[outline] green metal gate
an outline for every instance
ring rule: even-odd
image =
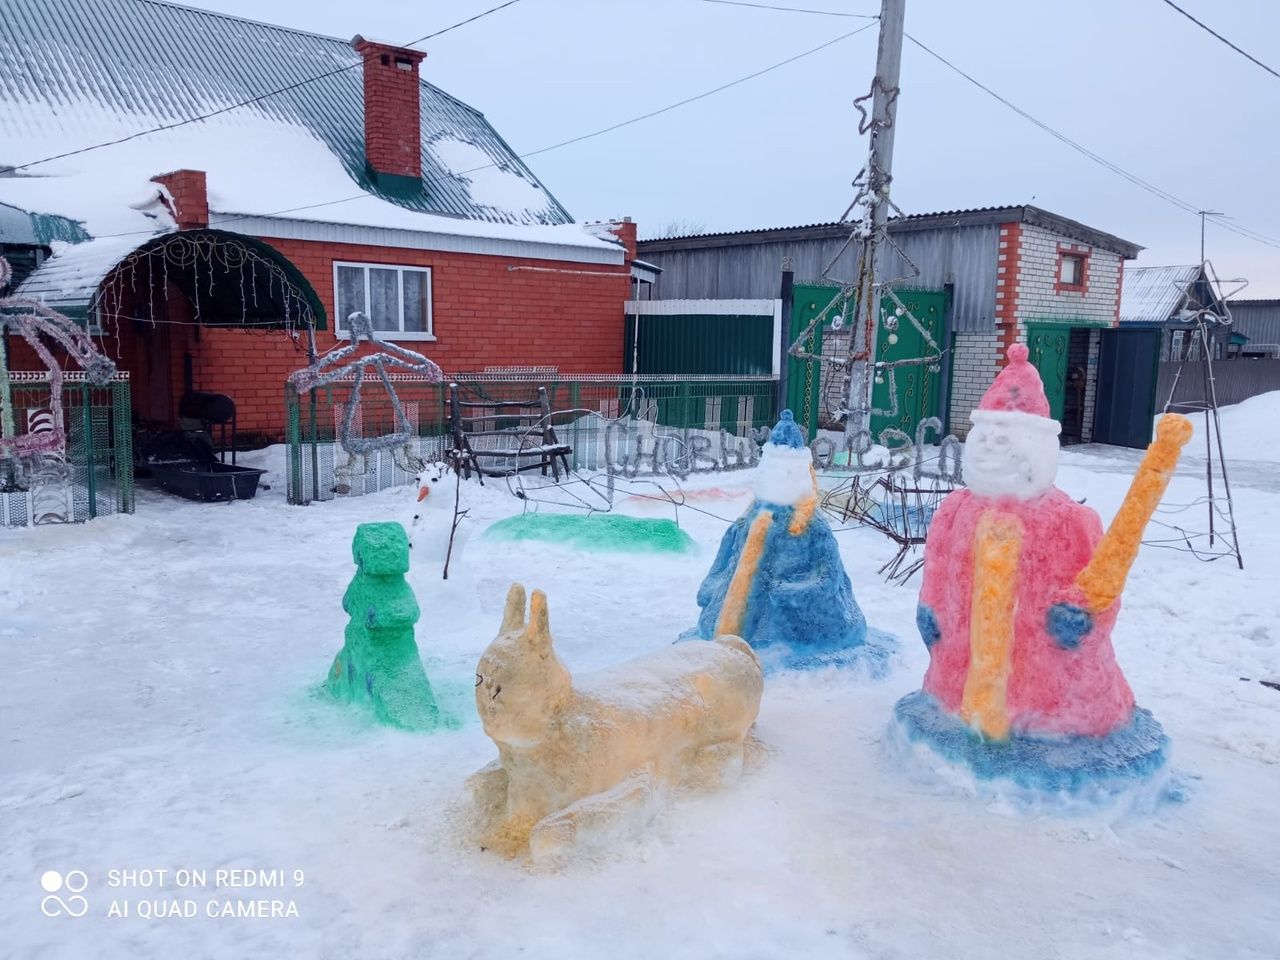
[[[873,436],[878,437],[885,427],[894,427],[913,437],[920,420],[940,413],[940,363],[901,366],[895,369],[892,384],[895,388],[896,397],[890,395],[891,379],[886,373],[873,387],[873,409],[896,410],[896,415],[872,416],[871,428]],[[895,313],[897,307],[890,298],[884,298],[876,345],[876,361],[887,362],[930,356],[931,350],[925,336],[904,317],[900,317],[893,332],[885,327],[885,316]],[[896,292],[903,305],[917,320],[936,345],[942,342],[947,296],[946,291],[904,290]]]
[[[894,407],[889,376],[873,386],[873,407],[884,410],[896,409],[896,414],[872,417],[871,428],[875,437],[886,427],[895,427],[913,436],[920,420],[940,413],[940,371],[938,363],[897,367],[892,378],[898,404]],[[811,331],[804,346],[807,352],[822,354],[824,331],[836,316],[844,317],[843,328],[851,334],[857,316],[852,295],[832,302],[842,294],[839,286],[800,284],[794,286],[788,346],[821,313],[824,320]],[[817,428],[822,399],[820,363],[788,357],[787,403],[812,440]],[[928,356],[930,352],[923,334],[902,317],[892,332],[885,325],[885,317],[894,314],[898,305],[887,296],[881,300],[881,313],[876,340],[876,360],[884,362]],[[897,292],[904,306],[910,310],[936,344],[942,342],[948,293],[938,290],[907,290]]]
[[[835,306],[831,306],[833,299],[841,295],[841,288],[833,285],[797,284],[793,287],[790,329],[787,336],[787,348],[817,316],[826,312],[822,323],[817,324],[805,340],[804,347],[808,353],[822,354],[823,330],[835,316],[840,315],[849,319],[849,308],[853,298],[844,296]],[[788,369],[786,403],[811,439],[815,436],[821,402],[821,369],[818,360],[803,360],[787,355]]]
[[[1028,323],[1026,327],[1030,362],[1037,368],[1042,379],[1052,418],[1061,422],[1063,416],[1068,370],[1068,355],[1071,326],[1058,324]]]

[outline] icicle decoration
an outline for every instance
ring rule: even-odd
[[[259,318],[258,267],[262,267],[266,277],[268,298],[274,295],[277,281],[280,289],[280,322],[291,335],[299,324],[311,328],[315,321],[313,309],[306,297],[293,283],[281,265],[232,236],[212,231],[205,233],[187,233],[166,235],[131,253],[117,265],[112,275],[95,296],[91,308],[102,317],[115,316],[123,299],[124,271],[130,271],[131,287],[143,259],[148,263],[148,298],[153,325],[155,321],[154,293],[155,265],[159,260],[162,282],[161,293],[167,301],[171,263],[176,269],[174,279],[186,275],[191,281],[192,323],[203,323],[205,309],[214,305],[219,271],[238,274],[242,306],[241,318],[245,327],[276,324]],[[252,298],[255,320],[249,321],[248,301]],[[244,290],[246,266],[249,274],[249,291]],[[115,311],[109,309],[114,299]],[[206,275],[199,275],[202,266]]]

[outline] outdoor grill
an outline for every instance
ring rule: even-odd
[[[188,392],[182,398],[179,405],[179,415],[184,420],[198,421],[203,429],[213,438],[212,427],[217,425],[220,429],[217,454],[220,461],[225,462],[227,447],[227,429],[229,424],[231,433],[230,448],[232,466],[236,464],[237,417],[235,402],[227,395],[208,392]]]

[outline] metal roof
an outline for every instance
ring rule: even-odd
[[[91,237],[78,222],[54,214],[34,213],[0,201],[0,243],[24,246],[49,246],[54,240],[77,244]]]
[[[1188,287],[1201,278],[1201,265],[1127,267],[1123,274],[1119,319],[1122,324],[1162,324],[1170,320],[1183,306],[1187,298]]]
[[[82,308],[89,303],[102,280],[110,273],[117,263],[139,246],[139,238],[114,237],[95,239],[62,247],[22,283],[16,293],[44,302],[57,309]]]
[[[37,245],[38,243],[31,216],[25,211],[7,204],[0,203],[0,244],[29,245]]]
[[[1068,218],[1030,205],[975,208],[908,215],[889,219],[889,232],[903,232],[1015,222],[1031,223],[1120,254],[1127,259],[1135,258],[1143,247]],[[764,242],[788,242],[848,237],[855,222],[836,222],[657,238],[639,241],[638,248],[645,253],[704,247],[752,244]]]
[[[22,123],[54,134],[71,149],[98,141],[105,122],[120,136],[206,114],[342,67],[348,69],[236,109],[235,113],[253,113],[273,123],[308,129],[331,149],[359,188],[408,209],[500,223],[571,224],[572,219],[478,111],[424,80],[421,99],[423,187],[409,196],[380,193],[368,174],[364,156],[362,74],[358,56],[347,41],[156,0],[3,0],[5,9],[0,21],[0,110],[22,113]],[[535,213],[479,204],[472,199],[464,172],[447,169],[430,148],[436,141],[460,141],[476,148],[504,171],[522,178],[547,197],[546,208]],[[37,158],[21,155],[22,142],[0,143],[0,163],[23,163]],[[90,167],[94,152],[76,160]]]

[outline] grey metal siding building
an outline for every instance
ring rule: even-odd
[[[1239,299],[1226,302],[1232,316],[1232,330],[1249,338],[1244,351],[1254,354],[1268,354],[1274,357],[1280,357],[1280,299]]]
[[[1092,379],[1096,371],[1098,326],[1114,325],[1119,306],[1121,261],[1135,258],[1141,247],[1073,220],[1027,204],[907,216],[891,221],[886,271],[897,289],[945,291],[947,305],[939,342],[950,354],[940,374],[948,427],[962,434],[967,430],[968,415],[998,369],[1006,346],[1042,327],[1061,330],[1060,344],[1044,338],[1044,350],[1056,351],[1041,370],[1066,366],[1066,359],[1084,350]],[[850,238],[854,223],[825,224],[644,240],[638,243],[638,256],[662,269],[650,292],[652,300],[778,298],[785,264],[794,272],[795,283],[849,283],[855,279],[859,248]],[[1079,288],[1058,282],[1062,257],[1077,257],[1092,264]],[[1094,389],[1091,378],[1087,395],[1076,399],[1076,439],[1089,439]],[[1065,381],[1047,387],[1059,391],[1071,406]],[[824,345],[838,350],[842,337],[824,337]],[[1054,412],[1061,416],[1064,400],[1060,398]],[[1077,327],[1074,340],[1065,334]]]

